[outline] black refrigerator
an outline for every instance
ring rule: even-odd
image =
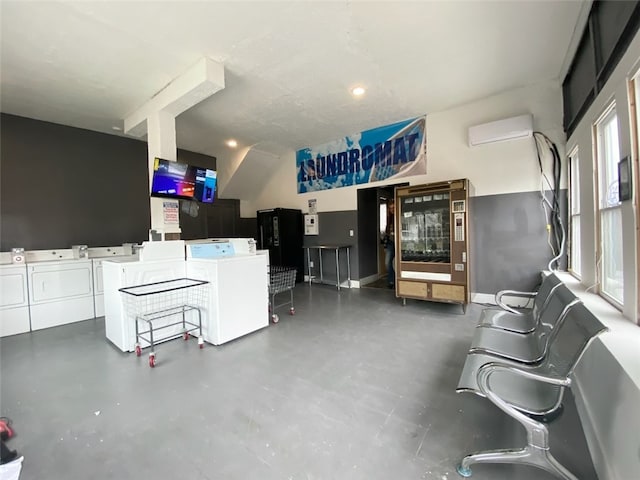
[[[276,208],[275,209],[261,210],[257,212],[258,233],[257,231],[258,249],[269,250],[270,264],[276,266],[297,267],[296,281],[301,282],[304,278],[303,236],[304,232],[302,211],[294,209]]]

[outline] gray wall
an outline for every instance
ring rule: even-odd
[[[7,251],[14,247],[22,247],[28,250],[41,249],[68,248],[72,245],[106,246],[147,240],[150,226],[147,147],[146,142],[6,114],[2,114],[0,131],[2,147],[0,165],[0,251]],[[185,239],[212,237],[255,237],[256,219],[240,219],[239,200],[217,199],[212,205],[181,202],[181,228]],[[179,149],[177,153],[178,161],[209,168],[216,169],[216,158]]]
[[[547,233],[539,192],[520,193],[474,197],[470,198],[471,260],[472,292],[493,294],[502,289],[532,291],[539,283],[541,270],[547,269],[548,263],[553,256],[547,242]],[[566,226],[566,209],[567,203],[566,190],[562,190],[560,203],[563,213],[563,222]],[[566,267],[566,256],[561,266]]]
[[[330,245],[351,245],[350,254],[351,280],[356,280],[360,278],[358,263],[359,250],[358,245],[358,211],[338,211],[334,212],[322,212],[318,214],[319,236],[304,236],[303,246]],[[335,255],[333,251],[324,251],[323,256],[323,275],[325,279],[336,280]],[[347,280],[347,270],[346,255],[343,255],[344,249],[340,250],[340,279]],[[317,259],[317,250],[311,250],[311,258],[314,263],[312,274],[319,278],[319,263]],[[305,274],[307,274],[307,259],[305,250]],[[353,238],[348,234],[351,229],[354,233]]]
[[[180,223],[182,231],[181,238],[187,240],[206,238],[230,238],[247,237],[256,239],[256,219],[246,219],[240,218],[240,202],[236,199],[222,199],[218,198],[210,205],[198,203],[194,210],[194,202],[186,201],[181,201]]]
[[[87,244],[91,246],[112,245],[146,240],[150,224],[147,155],[146,144],[139,141],[3,114],[0,132],[2,141],[0,187],[0,250],[6,251],[14,247],[23,247],[30,250],[35,249],[68,248],[73,244]]]
[[[470,222],[471,276],[471,290],[475,293],[495,294],[498,290],[507,289],[531,291],[538,285],[541,271],[547,268],[549,261],[553,256],[547,243],[547,235],[539,192],[520,193],[474,197],[470,199],[471,218]],[[352,244],[351,255],[351,279],[358,280],[377,273],[377,243],[373,245],[377,237],[377,218],[373,219],[371,213],[365,213],[371,209],[377,212],[377,193],[374,188],[358,191],[359,211],[323,212],[319,214],[319,236],[305,236],[304,245],[315,245]],[[326,279],[335,279],[335,257],[333,251],[325,251],[323,259],[323,274]],[[566,190],[562,190],[560,203],[563,213],[563,221],[566,226]],[[315,264],[312,274],[319,277],[317,253],[312,250],[312,259]],[[346,279],[346,259],[341,258],[340,264],[341,278]],[[354,229],[355,237],[348,236],[350,229]],[[561,264],[562,268],[566,268],[566,255]]]
[[[207,230],[204,236],[212,238],[219,237],[248,237],[257,239],[257,218],[247,219],[240,218],[240,201],[235,199],[216,199],[212,205],[206,206],[206,218]]]

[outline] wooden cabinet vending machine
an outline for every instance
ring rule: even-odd
[[[396,267],[396,296],[403,299],[405,305],[407,298],[462,304],[464,311],[470,300],[469,245],[469,194],[470,184],[467,178],[421,185],[397,188],[395,195]]]

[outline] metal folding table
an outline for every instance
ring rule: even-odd
[[[341,249],[346,252],[347,270],[347,287],[351,289],[350,259],[350,251],[351,245],[344,244],[340,245],[324,245],[306,246],[307,254],[307,260],[308,280],[310,284],[315,280],[315,282],[336,285],[339,291],[341,287],[340,276],[340,270],[339,253]],[[328,281],[325,281],[323,273],[323,263],[322,258],[324,250],[333,250],[335,253],[335,259],[336,279],[335,284]],[[318,250],[319,272],[320,278],[319,280],[312,275],[311,270],[311,258],[310,251],[313,250]]]

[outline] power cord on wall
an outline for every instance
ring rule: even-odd
[[[541,177],[541,203],[548,233],[548,243],[552,252],[553,257],[548,264],[548,269],[554,271],[558,269],[560,260],[564,254],[565,250],[566,238],[565,228],[562,222],[559,197],[560,195],[561,171],[561,160],[556,146],[544,133],[535,131],[534,136],[537,156]],[[549,150],[552,160],[552,164],[553,182],[551,182],[544,171],[542,160],[541,147]],[[551,199],[548,198],[545,192],[545,185],[551,193]]]
[[[595,294],[596,292],[596,288],[598,288],[599,287],[601,282],[600,275],[601,270],[602,254],[600,253],[597,258],[596,263],[596,282],[585,289],[585,292],[589,292],[593,290]],[[602,251],[602,247],[600,251],[601,253]]]

